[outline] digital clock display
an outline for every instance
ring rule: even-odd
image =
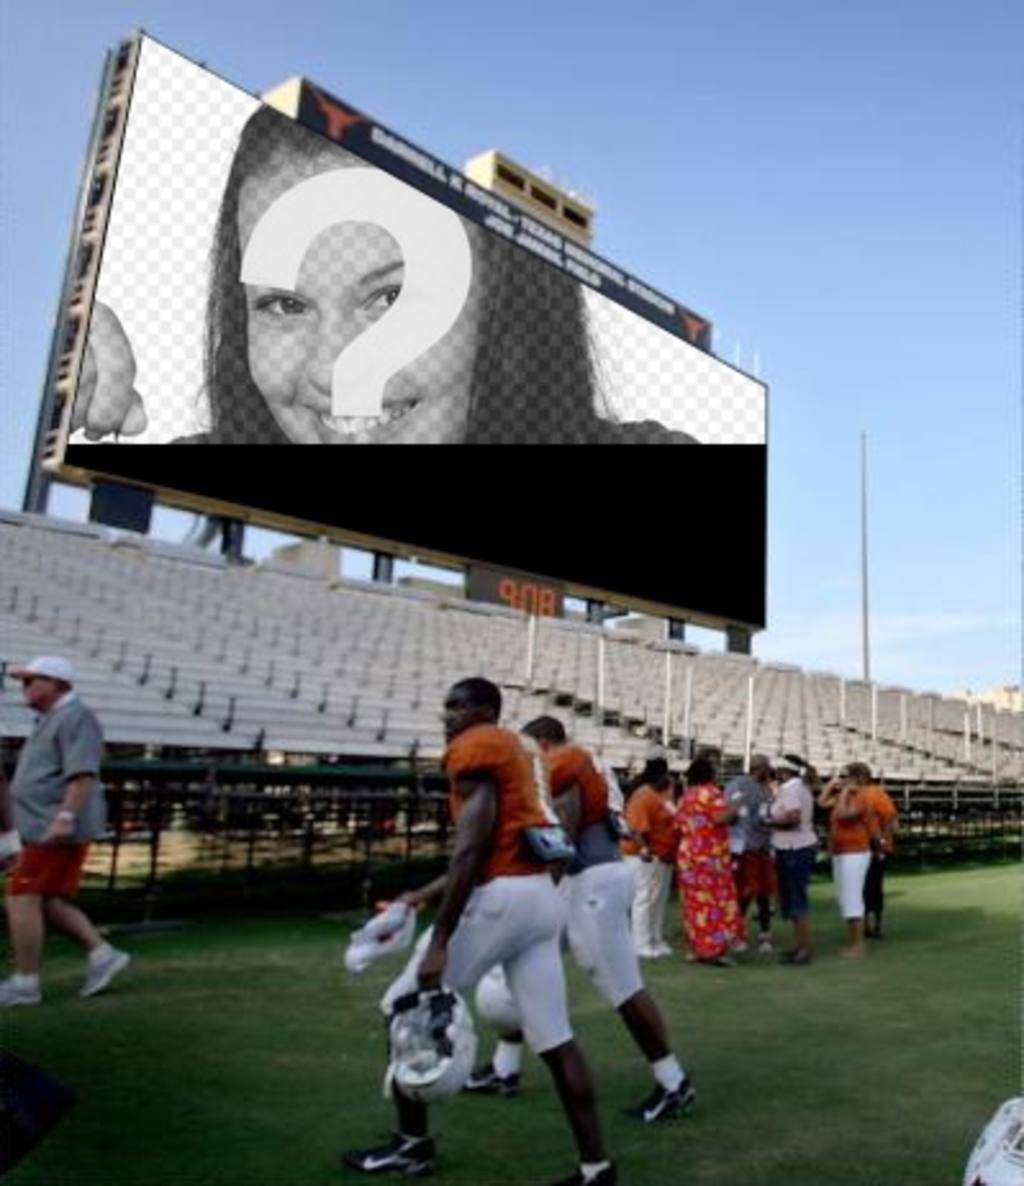
[[[518,572],[472,564],[468,569],[467,592],[470,599],[499,604],[536,616],[553,617],[562,617],[564,612],[564,588],[560,583]]]

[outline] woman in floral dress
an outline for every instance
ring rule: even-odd
[[[691,763],[686,776],[687,785],[676,813],[680,834],[677,866],[684,930],[697,962],[729,967],[735,962],[729,954],[731,947],[742,938],[742,924],[731,867],[727,826],[738,810],[729,805],[721,788],[716,785],[714,767],[706,758],[697,758]]]

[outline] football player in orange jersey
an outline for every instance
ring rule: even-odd
[[[691,1107],[697,1095],[672,1049],[662,1013],[644,985],[631,935],[629,913],[633,892],[633,878],[619,851],[619,836],[609,818],[608,786],[586,750],[568,742],[563,724],[554,717],[542,716],[527,724],[521,731],[539,745],[544,757],[553,803],[578,852],[560,886],[567,903],[567,934],[571,951],[580,967],[587,972],[600,996],[618,1013],[649,1064],[656,1082],[652,1095],[628,1113],[648,1123],[682,1114]],[[522,1032],[502,1033],[493,1061],[468,1079],[466,1091],[510,1096],[517,1089],[522,1052]]]
[[[463,679],[449,690],[443,706],[447,746],[442,763],[450,781],[449,803],[455,826],[454,847],[447,874],[402,898],[412,906],[439,901],[429,944],[417,954],[385,995],[385,1003],[416,989],[446,986],[459,991],[473,987],[494,964],[502,965],[521,1014],[526,1040],[549,1067],[578,1148],[581,1165],[557,1186],[615,1186],[617,1171],[604,1152],[591,1075],[569,1025],[559,940],[564,921],[564,906],[547,865],[528,848],[525,832],[552,822],[543,798],[543,775],[516,734],[497,725],[501,709],[501,690],[485,679]],[[345,1165],[369,1173],[393,1171],[409,1176],[425,1176],[433,1170],[434,1144],[428,1133],[426,1104],[404,1096],[392,1086],[399,1128],[388,1145],[343,1154]]]

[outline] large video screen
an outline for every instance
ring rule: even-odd
[[[297,91],[294,119],[145,37],[140,44],[81,366],[70,410],[63,464],[78,471],[146,485],[187,506],[208,499],[249,519],[353,534],[440,557],[517,567],[620,602],[758,626],[764,623],[766,392],[763,384],[711,354],[709,321],[510,205],[382,126],[306,82]],[[669,453],[650,453],[654,444],[680,446]]]

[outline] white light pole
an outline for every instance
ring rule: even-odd
[[[866,684],[871,682],[870,664],[869,623],[868,540],[867,485],[867,433],[861,433],[861,470],[862,584],[862,632],[863,654],[863,679]]]

